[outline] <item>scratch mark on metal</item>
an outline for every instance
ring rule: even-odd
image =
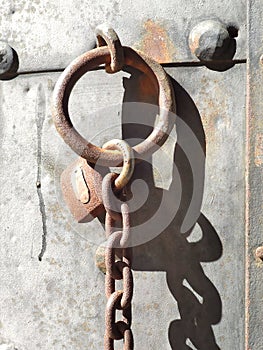
[[[45,95],[44,90],[42,84],[39,84],[37,93],[36,108],[36,114],[37,136],[37,178],[36,182],[37,192],[39,200],[39,205],[42,221],[42,227],[43,231],[42,238],[42,245],[41,250],[38,256],[39,261],[41,261],[46,250],[46,246],[47,226],[46,222],[47,220],[46,216],[46,212],[44,200],[41,188],[41,180],[42,150],[42,137],[43,125],[45,117],[46,111]]]

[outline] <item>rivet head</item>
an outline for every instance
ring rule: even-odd
[[[215,20],[207,20],[201,22],[194,27],[191,31],[189,37],[189,46],[192,53],[194,55],[201,61],[210,61],[222,58],[226,52],[230,49],[230,45],[233,40],[233,36],[237,36],[237,31],[234,35],[232,30],[231,30],[224,24],[219,21]],[[233,28],[233,26],[230,27]]]
[[[11,46],[6,43],[7,42],[0,41],[0,75],[4,75],[10,71],[14,62],[14,52]]]
[[[263,260],[263,246],[261,246],[257,248],[255,252],[256,259],[257,258]]]

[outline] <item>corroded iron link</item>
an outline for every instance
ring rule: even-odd
[[[114,150],[118,150],[122,152],[123,158],[123,166],[120,174],[110,173],[105,176],[102,183],[103,202],[105,209],[109,212],[111,217],[115,220],[121,220],[120,212],[122,211],[124,220],[127,221],[128,215],[125,215],[125,209],[127,212],[127,205],[123,203],[123,209],[120,208],[121,202],[115,201],[115,193],[121,190],[126,186],[130,179],[133,173],[134,169],[134,154],[132,149],[126,141],[122,140],[114,139],[104,144],[103,148]],[[126,232],[124,231],[122,240],[121,241],[121,245],[125,246],[125,241],[127,241]]]
[[[113,139],[103,145],[103,149],[107,149],[116,150],[116,149],[122,152],[123,156],[123,165],[122,170],[119,176],[115,179],[114,184],[116,192],[117,191],[123,189],[125,186],[129,181],[133,173],[134,169],[134,154],[133,150],[126,141],[117,139]]]
[[[97,39],[97,46],[100,47],[104,46],[108,46],[110,50],[111,60],[110,64],[106,62],[105,69],[107,73],[115,73],[119,71],[123,68],[124,62],[124,51],[118,36],[114,30],[106,24],[102,24],[98,26],[97,26],[95,30],[96,37]]]
[[[130,328],[132,319],[131,306],[131,302],[133,294],[133,277],[131,269],[131,249],[127,248],[130,240],[130,222],[129,207],[127,203],[119,201],[116,197],[116,193],[120,194],[120,190],[128,183],[133,173],[134,165],[133,153],[129,145],[124,140],[112,140],[104,146],[113,149],[119,149],[123,155],[123,166],[120,176],[114,173],[110,173],[105,176],[102,183],[102,193],[103,203],[106,210],[105,225],[105,229],[107,240],[105,251],[105,265],[106,269],[105,286],[105,293],[108,300],[106,306],[105,319],[106,331],[105,329],[104,350],[114,350],[114,340],[118,340],[123,339],[124,343],[123,349],[129,350],[133,350],[133,336]],[[123,280],[123,290],[116,290],[115,285],[115,280]],[[116,310],[122,310],[122,320],[116,321]],[[116,231],[114,227],[116,222],[121,220],[122,224],[122,229]],[[119,259],[116,259],[116,250],[118,250]]]

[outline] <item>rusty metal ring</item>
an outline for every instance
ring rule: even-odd
[[[123,156],[123,166],[121,172],[115,180],[114,183],[115,190],[118,191],[125,187],[131,178],[133,174],[134,168],[134,155],[133,150],[126,141],[117,139],[113,139],[104,144],[103,147],[105,149],[109,149],[113,150],[116,149],[122,152]]]
[[[60,77],[55,87],[53,97],[53,105],[52,112],[54,123],[58,131],[64,140],[76,153],[92,163],[99,161],[100,165],[109,166],[115,166],[122,163],[122,155],[120,151],[112,150],[105,150],[92,144],[83,138],[74,127],[69,116],[68,105],[70,95],[73,88],[77,81],[87,72],[97,67],[102,64],[109,63],[111,59],[109,47],[99,47],[84,54],[74,60],[65,70]],[[134,67],[147,75],[153,83],[159,96],[159,113],[158,120],[151,133],[145,140],[133,147],[135,154],[138,154],[138,158],[142,158],[156,151],[166,140],[173,125],[173,121],[169,117],[169,112],[175,112],[175,105],[173,91],[169,78],[165,71],[158,63],[141,53],[139,53],[128,47],[123,47],[125,59],[125,65]]]
[[[105,69],[107,73],[115,73],[119,71],[123,68],[124,62],[124,54],[122,45],[116,32],[107,24],[105,23],[100,25],[95,28],[95,32],[97,41],[97,46],[100,47],[107,45],[109,48],[111,57],[111,61],[110,64],[105,64]]]

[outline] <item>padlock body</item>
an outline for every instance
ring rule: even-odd
[[[80,223],[90,222],[96,217],[103,213],[105,209],[103,205],[101,192],[102,188],[102,175],[97,171],[83,158],[80,157],[67,167],[63,172],[61,176],[61,186],[64,199],[72,214],[76,221]]]

